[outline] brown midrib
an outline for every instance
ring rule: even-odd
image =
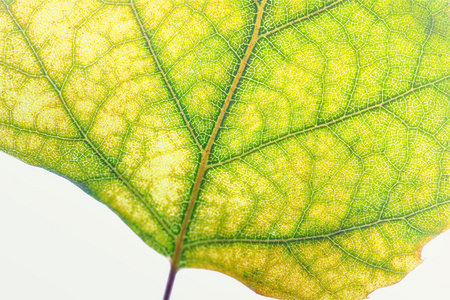
[[[174,252],[171,262],[171,269],[164,299],[168,299],[170,296],[171,285],[177,271],[183,248],[184,241],[189,223],[192,216],[197,198],[206,172],[211,150],[215,141],[229,106],[244,72],[249,59],[259,38],[259,33],[265,6],[268,0],[263,0],[258,7],[253,33],[245,53],[240,63],[239,68],[234,78],[231,86],[216,122],[206,147],[202,152],[201,160],[186,212],[182,224],[179,235],[176,237]]]

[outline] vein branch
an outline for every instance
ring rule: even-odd
[[[292,20],[269,31],[261,35],[260,35],[258,39],[261,39],[283,30],[289,27],[306,19],[308,19],[319,14],[328,10],[348,0],[338,0],[336,1],[324,6],[321,8],[300,17]]]
[[[165,83],[171,95],[175,101],[177,106],[190,133],[193,139],[200,150],[203,150],[203,147],[198,139],[197,135],[191,125],[188,118],[186,113],[182,107],[179,99],[171,83],[168,78],[167,74],[162,66],[156,53],[154,49],[149,36],[145,28],[141,17],[138,12],[134,1],[130,1],[130,6],[134,16],[138,23],[139,28],[145,40],[145,42],[150,52],[159,71],[162,76]]]

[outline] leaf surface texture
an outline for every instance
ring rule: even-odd
[[[116,212],[147,244],[171,259],[174,266],[214,269],[235,277],[263,295],[289,299],[362,299],[374,289],[397,282],[420,263],[420,250],[426,242],[450,225],[450,41],[449,2],[445,0],[430,1],[308,0],[287,1],[215,0],[194,1],[138,0],[129,1],[59,0],[1,0],[0,15],[0,149],[29,163],[63,175]]]

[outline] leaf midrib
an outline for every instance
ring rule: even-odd
[[[267,3],[267,0],[263,0],[257,7],[257,11],[252,35],[244,55],[241,61],[237,72],[234,78],[211,134],[206,147],[202,152],[201,160],[198,169],[194,185],[192,189],[187,209],[183,219],[180,231],[175,243],[175,247],[171,262],[171,273],[174,277],[177,270],[183,249],[184,241],[189,223],[190,222],[205,174],[208,169],[208,164],[212,148],[229,107],[248,62],[258,41],[259,33],[261,26],[265,7]]]

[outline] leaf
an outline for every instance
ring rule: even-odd
[[[373,290],[399,281],[420,262],[421,249],[431,238],[449,227],[450,179],[450,103],[449,2],[445,0],[408,2],[397,0],[383,2],[355,0],[319,1],[158,1],[154,0],[114,1],[12,1],[2,0],[0,15],[0,79],[0,149],[34,165],[41,166],[67,178],[117,213],[147,244],[172,260],[171,283],[179,267],[194,267],[220,271],[238,279],[261,294],[282,298],[317,299],[362,299]]]

